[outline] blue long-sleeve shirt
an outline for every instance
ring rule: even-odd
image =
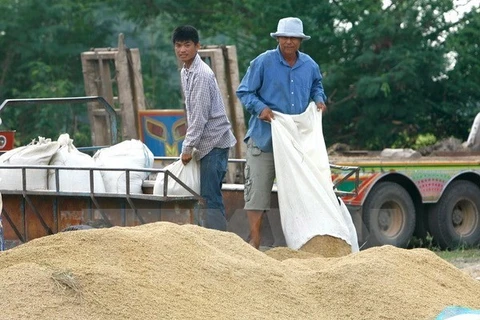
[[[250,114],[249,126],[244,141],[252,138],[256,146],[265,152],[273,152],[272,144],[271,127],[270,123],[260,120],[258,117],[264,108],[268,107],[273,110],[286,114],[299,114],[304,112],[312,100],[317,103],[326,101],[326,96],[323,89],[321,72],[317,63],[308,55],[297,51],[298,57],[295,64],[292,68],[283,57],[278,46],[276,49],[266,51],[251,61],[250,65],[236,92],[237,96]]]

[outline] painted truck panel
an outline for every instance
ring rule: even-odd
[[[343,166],[358,166],[360,169],[358,191],[357,195],[346,196],[342,198],[346,204],[353,206],[362,206],[372,187],[380,181],[393,176],[392,180],[401,180],[400,176],[412,182],[416,187],[421,197],[422,203],[435,203],[439,200],[448,184],[459,177],[467,175],[474,176],[480,181],[480,162],[468,160],[460,161],[456,158],[449,161],[444,159],[440,161],[436,160],[423,159],[418,161],[392,162],[377,160],[372,160],[368,162],[362,162],[354,159],[341,161],[334,163]],[[338,189],[344,191],[351,191],[354,185],[353,178],[348,181],[340,184]],[[332,179],[334,182],[338,179],[343,178],[341,174],[332,173]]]

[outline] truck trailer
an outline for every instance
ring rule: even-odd
[[[404,248],[414,245],[413,241],[414,237],[421,240],[424,244],[432,244],[444,249],[478,246],[480,242],[480,158],[472,152],[460,152],[448,152],[434,156],[424,156],[417,158],[404,158],[382,157],[380,152],[366,152],[362,155],[356,154],[352,156],[331,156],[330,161],[338,165],[359,167],[359,175],[358,192],[353,195],[347,195],[342,198],[354,218],[360,241],[365,247],[388,244]],[[339,184],[339,189],[347,191],[352,189],[353,182],[346,181]],[[332,181],[340,180],[341,176],[332,175]]]

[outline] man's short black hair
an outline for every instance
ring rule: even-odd
[[[193,41],[196,45],[199,41],[199,35],[197,29],[192,26],[188,25],[184,25],[176,28],[173,32],[172,36],[172,40],[173,44],[178,41]]]

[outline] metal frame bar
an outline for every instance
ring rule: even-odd
[[[4,100],[0,107],[0,112],[8,105],[19,106],[17,105],[34,104],[57,104],[74,103],[78,103],[99,102],[103,106],[107,113],[109,117],[111,127],[110,130],[112,144],[117,144],[117,124],[116,111],[103,97],[99,96],[85,96],[83,97],[73,97],[51,98],[39,98],[17,99],[8,99]]]
[[[340,183],[341,183],[345,181],[354,174],[355,174],[355,183],[354,192],[342,192],[337,190],[336,193],[337,193],[342,196],[349,195],[354,195],[354,196],[358,195],[358,187],[360,183],[359,175],[360,171],[360,167],[342,166],[341,166],[330,164],[330,168],[349,172],[333,185],[335,189]]]
[[[330,169],[334,169],[348,172],[338,181],[334,185],[334,190],[341,183],[345,181],[353,175],[355,174],[355,186],[353,192],[347,192],[335,190],[336,196],[343,196],[352,195],[356,196],[358,193],[358,189],[360,182],[359,175],[360,171],[360,167],[348,166],[341,166],[330,164]],[[173,162],[179,159],[179,157],[155,157],[155,160],[164,161],[171,161]],[[228,162],[231,163],[236,163],[245,164],[247,160],[243,159],[229,159]],[[166,182],[164,185],[164,194],[166,194]],[[183,186],[185,185],[182,182],[179,183]],[[174,178],[177,182],[179,181]]]
[[[6,210],[2,209],[2,217],[5,217],[7,221],[11,227],[14,232],[21,242],[26,242],[26,240],[25,238],[13,222],[8,213]]]

